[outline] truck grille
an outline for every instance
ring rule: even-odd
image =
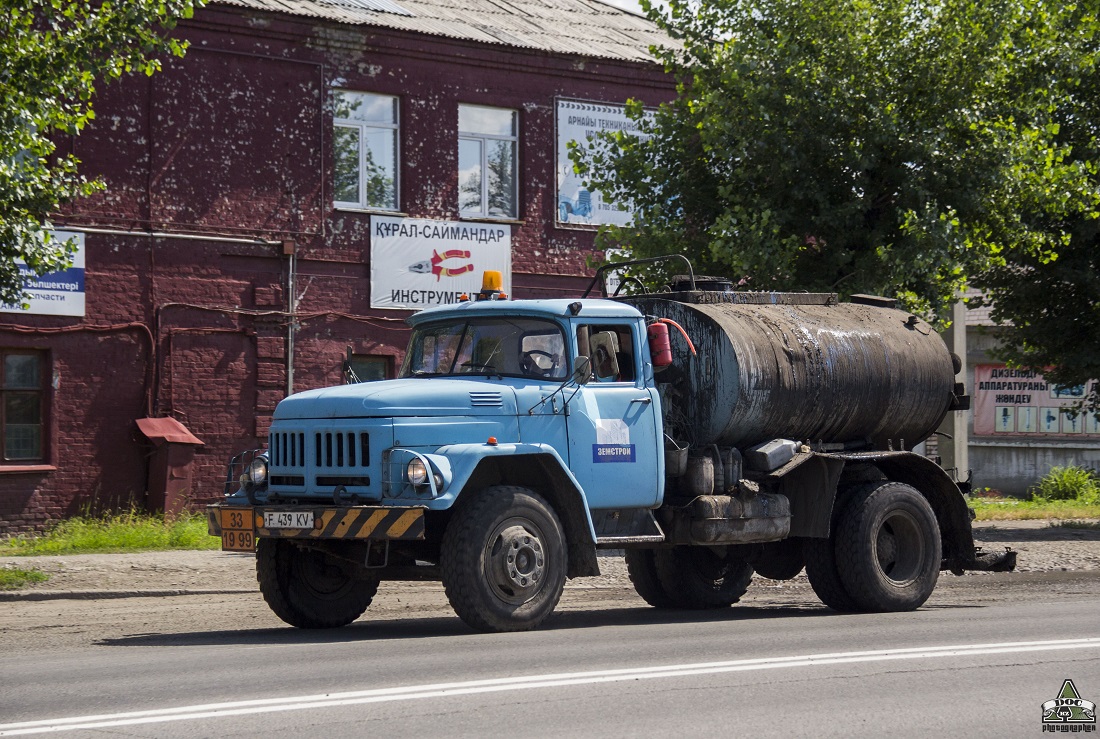
[[[269,451],[272,486],[290,488],[317,487],[327,492],[338,486],[360,489],[352,492],[366,493],[370,483],[370,441],[368,432],[356,430],[288,431],[278,430],[269,434]]]
[[[313,432],[312,450],[314,466],[320,468],[364,467],[369,465],[369,434],[365,432],[326,432]],[[306,450],[306,434],[302,432],[275,432],[270,435],[269,446],[272,466],[280,468],[296,468],[305,467],[307,463]]]
[[[368,433],[344,432],[315,432],[314,437],[315,457],[314,462],[316,467],[335,468],[365,466],[369,465],[369,437]]]
[[[301,432],[282,432],[270,434],[269,447],[272,466],[283,467],[294,467],[305,466],[305,434]]]

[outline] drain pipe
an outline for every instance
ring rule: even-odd
[[[287,311],[289,315],[287,330],[286,349],[287,353],[286,362],[286,396],[292,395],[294,391],[294,365],[297,303],[296,288],[296,242],[288,240],[283,242],[283,254],[288,257],[287,300]]]

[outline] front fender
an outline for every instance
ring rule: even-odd
[[[435,454],[446,457],[450,463],[452,479],[440,500],[449,500],[448,507],[471,480],[482,462],[489,459],[500,459],[518,457],[538,457],[553,469],[555,473],[561,475],[558,485],[570,485],[576,494],[585,525],[592,541],[597,539],[585,492],[565,462],[552,446],[545,444],[513,443],[490,445],[489,443],[447,445],[436,450]]]

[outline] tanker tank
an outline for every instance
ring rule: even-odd
[[[657,382],[663,385],[666,421],[672,434],[698,448],[709,444],[744,447],[779,437],[856,448],[911,448],[931,435],[952,405],[956,366],[944,342],[929,324],[900,310],[873,304],[837,303],[835,295],[695,291],[624,298],[648,315],[672,319],[686,330],[699,354],[692,356],[685,342],[672,329],[673,365],[658,372]],[[867,303],[893,304],[890,300],[859,297]]]

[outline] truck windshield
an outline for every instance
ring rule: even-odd
[[[400,377],[414,377],[455,375],[483,375],[514,376],[545,380],[564,380],[567,376],[565,341],[561,329],[553,322],[534,319],[512,318],[485,318],[435,323],[417,327],[413,332]]]

